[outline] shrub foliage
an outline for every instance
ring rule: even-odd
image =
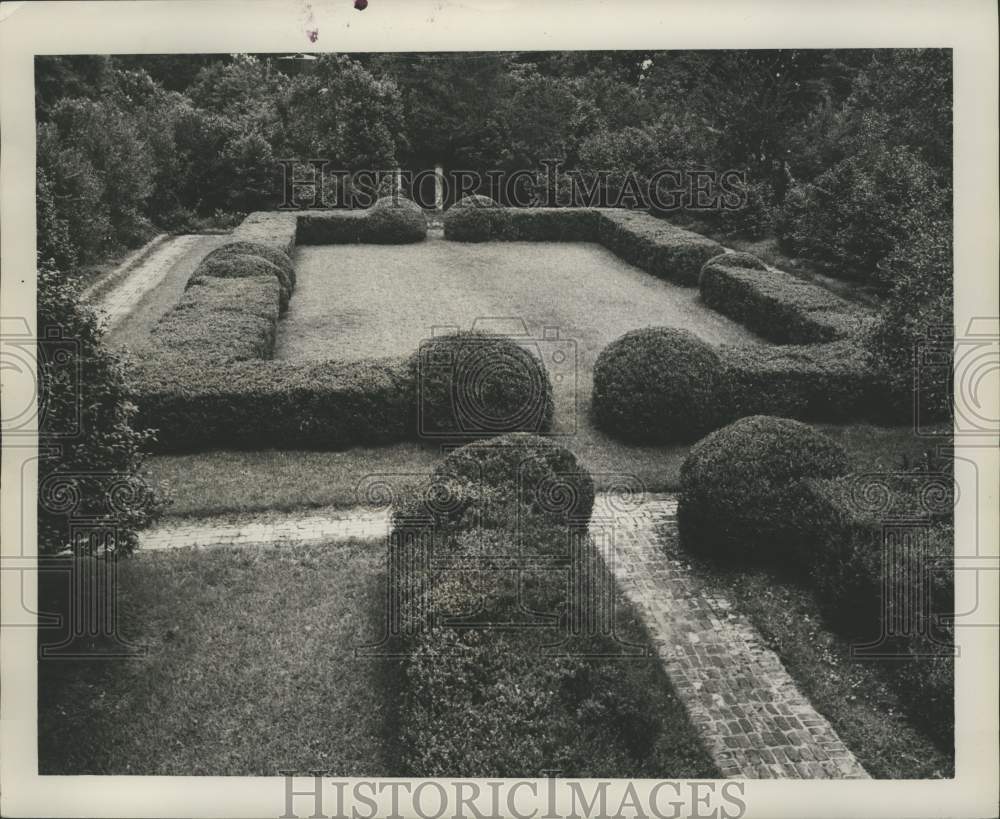
[[[701,553],[726,556],[751,563],[773,564],[802,561],[801,545],[795,536],[795,520],[798,512],[792,484],[805,478],[833,478],[847,473],[847,460],[843,448],[831,439],[799,421],[765,416],[748,416],[714,432],[695,445],[682,465],[678,521],[684,546]]]
[[[397,196],[381,197],[366,213],[362,227],[362,241],[378,244],[403,244],[423,241],[426,237],[427,223],[423,210],[415,203],[408,199]]]
[[[143,471],[143,452],[151,442],[151,432],[136,425],[136,408],[126,360],[102,345],[102,329],[94,313],[80,306],[77,283],[46,261],[39,264],[37,282],[38,326],[39,440],[42,457],[39,464],[38,541],[40,555],[56,553],[68,546],[81,546],[70,541],[70,519],[96,519],[108,522],[114,534],[106,546],[120,553],[129,553],[137,546],[137,530],[151,523],[163,510],[163,497]],[[85,552],[94,544],[83,544]]]
[[[475,195],[462,198],[446,212],[444,219],[444,233],[446,238],[454,241],[473,242],[481,242],[503,238],[509,218],[507,209],[503,208],[494,200],[485,196]]]
[[[396,505],[392,541],[399,554],[399,571],[394,572],[401,601],[400,644],[403,653],[398,731],[402,771],[411,776],[523,776],[553,761],[568,775],[655,771],[664,733],[697,740],[679,707],[668,726],[661,714],[663,701],[671,696],[646,665],[592,657],[553,656],[544,647],[564,643],[570,604],[563,572],[530,567],[530,560],[555,560],[572,552],[579,575],[609,583],[606,568],[585,536],[593,488],[590,476],[567,450],[537,436],[515,434],[468,445],[451,454],[418,492],[416,505],[409,496]],[[622,648],[607,637],[584,635],[572,644],[577,650],[612,656]],[[544,499],[553,478],[571,482],[574,491],[552,507]],[[688,771],[712,769],[703,756],[695,753],[675,765]],[[618,598],[597,604],[617,606],[623,627],[628,617]],[[433,548],[436,566],[426,560]]]
[[[660,443],[691,440],[714,426],[718,411],[716,401],[723,365],[714,350],[688,331],[663,327],[631,331],[607,346],[598,356],[594,369],[593,410],[595,421],[603,431],[629,441]]]
[[[460,332],[428,339],[410,359],[410,372],[417,391],[417,435],[464,438],[487,437],[512,431],[545,432],[551,427],[554,409],[552,385],[544,365],[534,353],[510,338],[478,332]]]

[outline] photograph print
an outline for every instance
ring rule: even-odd
[[[953,51],[949,48],[785,49],[37,55],[34,64],[39,408],[38,517],[38,773],[47,775],[411,778],[734,780],[705,791],[724,816],[741,816],[739,779],[948,779],[955,775],[953,383]],[[295,796],[299,815],[313,813],[309,796]]]

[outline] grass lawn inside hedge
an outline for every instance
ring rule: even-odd
[[[379,660],[355,658],[355,647],[381,637],[384,593],[384,558],[380,544],[343,543],[335,545],[285,548],[185,550],[137,556],[119,563],[119,617],[126,639],[149,647],[145,658],[93,661],[41,661],[39,665],[39,765],[41,774],[226,775],[276,775],[278,769],[326,769],[341,777],[384,773],[385,721],[383,671]]]
[[[742,326],[702,305],[696,288],[683,287],[652,277],[595,243],[494,242],[470,244],[446,241],[432,234],[424,243],[398,246],[356,245],[302,246],[296,252],[297,287],[286,316],[280,321],[276,358],[301,361],[331,358],[350,359],[411,354],[438,327],[469,329],[478,318],[507,319],[487,325],[510,331],[512,318],[524,320],[530,338],[542,339],[546,328],[557,328],[560,339],[576,342],[577,370],[549,366],[552,377],[565,376],[555,387],[555,431],[603,486],[616,474],[634,474],[652,490],[671,487],[686,447],[630,446],[599,432],[589,420],[593,364],[602,348],[628,330],[653,324],[686,328],[711,344],[764,343]],[[356,504],[356,486],[363,476],[427,471],[441,455],[436,444],[405,443],[375,448],[358,448],[345,452],[216,452],[151,458],[153,477],[166,481],[176,497],[171,514],[201,514],[269,508]],[[543,344],[539,349],[544,354],[556,346]]]

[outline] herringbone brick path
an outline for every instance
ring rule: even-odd
[[[686,564],[677,546],[676,499],[672,495],[644,495],[640,501],[623,504],[607,497],[598,497],[591,526],[595,538],[611,535],[612,569],[620,588],[639,610],[668,674],[724,776],[732,778],[868,778],[865,771],[829,724],[801,694],[774,652],[765,647],[755,629],[726,600],[708,593]]]

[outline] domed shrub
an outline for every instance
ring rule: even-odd
[[[784,561],[808,563],[808,543],[802,543],[796,522],[804,498],[803,479],[832,478],[847,474],[848,464],[844,449],[835,441],[802,422],[768,416],[748,416],[714,432],[694,446],[681,468],[681,493],[678,516],[682,544],[692,551],[755,563]]]
[[[284,270],[293,288],[296,282],[294,265],[290,257],[281,250],[262,243],[247,241],[237,241],[225,244],[208,254],[203,261],[228,259],[238,256],[258,256]]]
[[[687,441],[712,428],[719,413],[715,403],[722,370],[721,360],[712,348],[688,331],[664,327],[633,330],[602,349],[595,364],[592,406],[597,425],[611,435],[632,442],[657,443]]]
[[[439,464],[426,482],[401,493],[392,507],[395,531],[434,528],[440,536],[472,529],[497,529],[518,536],[506,540],[506,547],[495,543],[486,550],[494,553],[498,548],[509,552],[528,546],[539,551],[565,550],[566,544],[563,535],[547,536],[553,527],[587,526],[594,503],[594,484],[588,470],[580,465],[572,452],[551,440],[527,433],[513,433],[486,440],[473,442],[453,451]],[[436,542],[443,544],[448,540],[442,537]]]
[[[725,271],[730,269],[766,271],[768,266],[759,258],[751,253],[741,252],[720,254],[707,261],[703,266],[699,275],[699,281],[704,279],[706,270],[714,271],[718,270]]]
[[[461,332],[428,339],[410,359],[410,370],[416,386],[417,432],[419,437],[439,437],[465,439],[490,436],[515,431],[544,432],[550,428],[554,409],[551,381],[541,360],[529,350],[507,337],[476,332]]]
[[[527,433],[513,433],[481,441],[473,442],[450,453],[434,472],[435,479],[452,480],[465,485],[473,492],[481,490],[480,497],[494,509],[484,509],[487,521],[504,516],[501,507],[520,507],[521,514],[559,524],[588,522],[594,502],[594,485],[589,472],[579,464],[574,454],[564,447],[548,439]]]
[[[366,213],[362,227],[362,241],[379,244],[402,244],[419,242],[425,239],[427,231],[427,223],[423,209],[411,200],[398,196],[381,197]]]
[[[292,290],[292,284],[286,272],[276,265],[259,256],[235,255],[227,258],[204,260],[197,268],[188,283],[189,287],[193,280],[200,277],[241,278],[261,276],[273,276],[278,280],[280,288],[280,310],[287,309]]]
[[[444,217],[444,230],[445,238],[453,241],[478,242],[501,238],[509,222],[509,213],[490,197],[475,195],[464,197],[447,211]]]

